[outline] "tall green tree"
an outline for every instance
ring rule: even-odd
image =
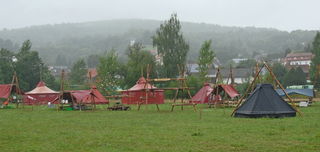
[[[11,83],[12,79],[13,71],[13,65],[12,58],[14,55],[14,53],[6,49],[1,49],[0,52],[0,82],[3,83]]]
[[[147,65],[149,65],[151,70],[150,73],[151,76],[156,77],[156,73],[155,72],[156,66],[155,57],[149,52],[145,50],[143,50],[144,46],[140,43],[134,43],[133,45],[129,45],[127,50],[127,54],[129,59],[127,63],[127,73],[125,77],[126,87],[128,87],[134,85],[141,75],[141,74],[145,76]],[[145,73],[140,73],[143,72]]]
[[[275,63],[272,68],[273,72],[277,78],[281,83],[283,83],[284,77],[288,71],[287,70],[281,63]]]
[[[317,32],[317,33],[312,43],[312,50],[311,50],[314,55],[315,55],[312,60],[310,74],[312,82],[315,84],[315,88],[320,88],[320,74],[316,80],[316,73],[320,71],[317,70],[317,66],[320,65],[320,32]]]
[[[208,74],[209,69],[213,64],[213,62],[215,55],[214,51],[211,46],[212,41],[210,40],[208,40],[204,42],[201,47],[198,59],[198,63],[199,67],[198,68],[200,75],[200,79],[204,82],[205,82],[209,79],[205,76]]]
[[[13,67],[16,71],[19,79],[20,85],[20,87],[24,90],[29,90],[33,89],[40,80],[42,78],[43,81],[47,81],[48,86],[54,86],[56,85],[53,77],[48,69],[48,67],[44,65],[37,51],[33,51],[31,50],[32,46],[32,44],[30,40],[26,40],[22,45],[22,46],[16,56],[18,62],[14,63],[13,62]]]
[[[162,24],[161,24],[159,29],[157,29],[156,34],[152,37],[153,41],[153,46],[157,47],[158,54],[160,54],[163,58],[163,60],[164,72],[167,77],[174,77],[178,75],[178,69],[177,65],[180,64],[185,64],[188,51],[189,51],[189,45],[185,40],[181,31],[181,26],[180,22],[177,17],[177,14],[172,14],[170,19]]]
[[[79,59],[79,60],[75,62],[72,66],[70,76],[70,82],[73,84],[80,85],[84,84],[85,80],[86,80],[87,70],[86,64],[84,60],[85,59]]]
[[[306,75],[300,67],[297,68],[295,69],[296,68],[291,68],[288,73],[287,72],[285,76],[284,77],[283,84],[285,87],[293,85],[305,85],[306,83]]]
[[[105,53],[107,54],[101,57],[100,57],[99,61],[100,61],[97,69],[98,75],[98,87],[109,95],[115,94],[115,91],[121,86],[123,79],[122,70],[122,66],[120,62],[119,63],[118,55],[114,50],[110,50],[112,51]]]

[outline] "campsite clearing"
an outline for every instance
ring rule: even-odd
[[[178,109],[174,112],[170,112],[171,104],[166,104],[160,105],[160,112],[157,112],[156,107],[152,105],[142,107],[140,111],[135,110],[138,107],[132,106],[132,111],[108,111],[104,110],[90,111],[56,111],[52,109],[48,109],[44,106],[38,107],[36,106],[32,112],[30,107],[23,109],[0,109],[0,151],[179,151],[183,152],[188,151],[299,151],[320,151],[320,103],[316,103],[309,107],[300,109],[304,115],[303,117],[298,117],[276,119],[264,118],[259,119],[239,118],[230,117],[233,108],[216,108],[208,109],[206,105],[197,105],[202,108],[202,120],[198,112],[194,112],[191,107],[185,107],[184,112]]]

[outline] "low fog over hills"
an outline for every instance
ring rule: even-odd
[[[91,54],[97,54],[102,53],[107,50],[114,49],[122,56],[125,52],[126,48],[131,41],[135,41],[142,42],[148,49],[152,49],[152,42],[151,37],[163,21],[156,20],[126,19],[121,20],[112,20],[89,22],[34,26],[9,30],[5,29],[0,32],[0,47],[12,47],[10,49],[16,49],[24,40],[29,39],[33,42],[33,50],[37,50],[48,64],[55,64],[56,56],[61,55],[66,56],[70,63],[80,57],[85,57]],[[276,53],[281,54],[288,48],[299,51],[304,49],[311,42],[315,35],[315,31],[294,31],[290,32],[267,28],[243,27],[233,27],[221,26],[213,24],[182,22],[182,27],[183,33],[190,44],[189,61],[198,55],[198,51],[203,41],[210,39],[218,57],[221,61],[226,62],[232,58],[242,56],[251,57],[253,53],[265,53],[272,54]],[[9,44],[9,39],[13,44]]]

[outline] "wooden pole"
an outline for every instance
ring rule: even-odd
[[[16,73],[15,74],[15,78],[16,82],[15,80],[16,90],[17,94],[21,97],[21,103],[24,109],[24,103],[23,99],[22,94],[19,83],[19,80]]]
[[[146,105],[146,109],[148,107],[148,103],[149,89],[148,82],[149,84],[148,78],[149,80],[149,71],[150,73],[149,69],[150,71],[149,67],[149,63],[147,66],[147,79],[144,87],[145,91],[145,95]]]
[[[60,93],[58,101],[59,103],[58,104],[59,106],[57,106],[57,110],[59,110],[59,109],[62,104],[61,101],[61,97],[63,97],[64,89],[64,70],[63,68],[61,73],[60,88]]]
[[[217,104],[219,99],[218,98],[219,89],[219,85],[217,83],[215,89],[216,87],[215,98],[216,101],[214,103],[214,107],[216,107],[216,103]]]
[[[91,94],[91,100],[93,101],[93,105],[94,105],[92,109],[92,110],[96,110],[96,102],[95,101],[93,92],[89,93]]]
[[[231,63],[230,66],[230,74],[231,84],[234,85],[234,81],[233,70]]]
[[[10,101],[10,97],[12,90],[12,89],[14,85],[16,72],[14,70],[14,73],[12,77],[12,80],[10,86],[11,84],[10,91],[9,89],[10,95],[7,97],[8,105]],[[17,109],[17,105],[16,103],[16,107]]]
[[[316,67],[316,71],[315,78],[313,84],[313,90],[317,84],[318,83],[320,82],[317,82],[319,78],[320,74],[320,65],[319,63]]]
[[[296,112],[298,112],[301,117],[302,115],[302,113],[300,111],[295,105],[293,101],[289,95],[287,93],[282,85],[278,80],[274,74],[269,66],[264,62],[263,65],[264,63],[264,65],[270,73],[273,78],[285,94],[287,98],[288,98],[291,103],[292,107],[294,108]]]

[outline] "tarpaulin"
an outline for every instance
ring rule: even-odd
[[[295,94],[302,95],[310,97],[314,97],[314,93],[313,89],[285,89],[285,90],[289,96],[290,95]],[[285,94],[282,89],[276,89],[276,92],[281,96],[285,96]]]
[[[0,84],[0,98],[5,98],[5,99],[9,97],[11,93],[11,91],[12,85],[10,84]]]
[[[191,101],[193,103],[208,103],[212,92],[213,90],[213,89],[207,82],[192,98]]]
[[[240,95],[235,88],[231,85],[226,85],[222,84],[220,85],[227,94],[232,98],[236,97]]]

